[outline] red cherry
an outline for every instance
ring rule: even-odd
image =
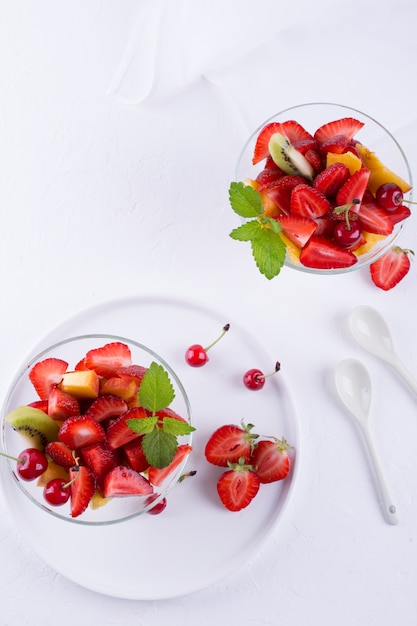
[[[45,485],[43,494],[46,501],[50,504],[54,506],[59,506],[65,504],[69,500],[70,494],[70,487],[68,481],[62,478],[56,478],[51,480]]]
[[[158,515],[164,511],[167,505],[167,501],[165,497],[164,497],[156,504],[151,508],[147,510],[147,513],[154,515]],[[158,497],[158,494],[152,494],[154,495],[148,497],[145,502],[147,506],[148,505]]]
[[[246,387],[251,390],[257,390],[262,389],[265,383],[266,378],[273,375],[280,370],[281,367],[279,362],[276,362],[274,371],[266,375],[260,370],[255,368],[249,370],[244,374],[243,378],[243,382]]]
[[[344,248],[349,248],[355,245],[360,241],[362,233],[361,229],[357,223],[358,222],[354,222],[349,224],[345,221],[341,221],[336,224],[333,230],[333,237],[335,242],[340,246]]]
[[[385,183],[378,188],[375,195],[376,201],[379,206],[389,211],[394,210],[403,203],[403,193],[400,187],[394,183]]]
[[[20,453],[18,457],[15,457],[4,453],[0,453],[1,455],[16,461],[17,464],[16,469],[21,479],[29,481],[39,477],[47,469],[48,461],[44,453],[36,448],[27,448]]]
[[[185,354],[185,359],[188,364],[193,367],[200,367],[204,365],[208,362],[209,358],[207,352],[223,337],[230,328],[230,324],[226,324],[223,328],[223,331],[219,337],[211,344],[205,348],[199,344],[194,344],[188,348]]]

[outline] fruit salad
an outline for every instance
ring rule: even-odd
[[[361,142],[361,131],[366,123],[352,117],[346,117],[330,121],[313,130],[307,129],[295,120],[275,121],[266,124],[257,135],[252,156],[252,165],[257,167],[257,174],[243,182],[232,183],[229,192],[231,207],[245,222],[229,234],[234,240],[250,241],[254,258],[259,270],[269,279],[277,275],[286,259],[294,266],[313,271],[341,271],[355,268],[364,257],[394,235],[398,225],[410,216],[409,202],[404,197],[411,189],[411,184],[389,168],[377,155]],[[406,266],[403,257],[410,252],[397,249],[399,265]],[[387,288],[387,282],[392,276],[380,276],[381,288]]]
[[[167,370],[154,360],[147,366],[133,363],[130,347],[122,341],[112,341],[89,350],[71,368],[66,360],[52,356],[39,360],[30,368],[28,375],[33,391],[33,401],[12,409],[4,418],[7,429],[11,428],[25,440],[29,440],[29,447],[16,457],[16,476],[22,478],[23,469],[32,480],[36,479],[45,506],[58,507],[69,503],[69,516],[73,519],[83,515],[88,508],[96,509],[116,498],[135,497],[140,499],[143,508],[162,510],[164,504],[163,489],[190,453],[191,447],[188,436],[194,429],[187,420],[170,407],[176,395]]]

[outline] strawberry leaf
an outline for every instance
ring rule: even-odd
[[[261,215],[264,211],[261,195],[252,187],[241,182],[232,182],[229,188],[229,200],[232,208],[240,217],[247,218],[252,218]]]
[[[169,417],[164,417],[162,421],[162,427],[165,432],[171,434],[175,436],[188,435],[196,429],[186,422],[183,422],[175,418]]]
[[[175,397],[175,393],[168,374],[162,366],[153,361],[147,369],[140,386],[138,394],[138,399],[141,406],[154,413],[169,406]]]
[[[252,252],[255,262],[260,272],[269,280],[278,275],[284,263],[286,254],[286,247],[280,236],[269,229],[263,228],[259,233],[251,242]]]
[[[142,442],[142,448],[147,460],[151,466],[160,469],[168,466],[174,458],[178,445],[175,435],[166,432],[164,429],[157,428],[144,436]]]

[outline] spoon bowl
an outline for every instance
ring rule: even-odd
[[[372,307],[367,305],[361,305],[354,309],[349,318],[349,325],[351,333],[359,345],[369,352],[391,365],[417,395],[417,382],[409,372],[399,358],[395,350],[390,331],[384,319],[378,311]]]

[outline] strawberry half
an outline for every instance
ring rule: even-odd
[[[314,139],[321,144],[333,138],[338,135],[342,135],[350,139],[352,139],[357,132],[364,126],[364,123],[351,117],[345,117],[322,125],[314,134]]]
[[[36,363],[29,372],[29,378],[33,385],[41,400],[46,400],[48,399],[51,388],[57,385],[61,382],[62,378],[68,367],[68,363],[63,360],[55,358],[47,358]]]
[[[87,508],[94,494],[96,486],[93,472],[87,466],[74,466],[69,471],[69,476],[71,483],[70,489],[71,491],[71,516],[74,518],[82,514]]]
[[[257,176],[255,181],[259,184],[258,191],[261,193],[267,189],[275,185],[280,178],[286,175],[280,168],[276,167],[274,168],[270,167],[268,168],[264,168]]]
[[[289,120],[284,122],[272,122],[266,125],[260,132],[256,142],[252,161],[254,165],[269,156],[268,144],[271,137],[274,133],[279,133],[285,136],[291,144],[306,140],[313,140],[313,137],[297,122],[293,120]]]
[[[312,218],[318,218],[326,214],[330,209],[330,204],[326,197],[318,190],[306,184],[301,184],[293,189],[291,196],[291,214]]]
[[[94,475],[98,486],[101,487],[103,482],[104,476],[117,465],[117,459],[114,451],[109,448],[106,442],[85,447],[80,450],[81,457],[85,465],[90,468]]]
[[[349,249],[343,249],[331,241],[321,236],[313,235],[305,246],[301,251],[300,256],[300,262],[307,267],[319,269],[331,269],[346,268],[353,265],[357,262],[357,258]]]
[[[74,456],[71,449],[64,443],[60,441],[54,441],[47,444],[45,448],[45,452],[50,459],[55,463],[61,466],[68,468],[74,466]]]
[[[140,436],[125,444],[120,448],[124,454],[126,460],[128,465],[133,469],[138,472],[144,472],[149,468],[149,464],[144,453],[142,445],[143,436]]]
[[[59,439],[63,442],[72,450],[77,450],[81,448],[105,441],[106,437],[104,429],[97,421],[91,417],[85,416],[76,416],[70,417],[64,421],[58,433]]]
[[[276,218],[280,223],[283,232],[296,246],[300,248],[304,247],[307,242],[314,232],[316,231],[317,225],[316,221],[310,218],[292,214],[290,215],[282,215]]]
[[[359,204],[362,200],[366,191],[371,171],[363,167],[355,172],[354,172],[339,190],[336,196],[336,201],[339,206],[356,202]]]
[[[148,495],[153,493],[153,488],[149,481],[142,475],[131,468],[128,468],[122,465],[118,465],[109,471],[104,478],[103,485],[103,493],[104,497],[122,497],[136,495]]]
[[[301,184],[305,184],[305,179],[297,175],[284,175],[277,180],[273,185],[263,188],[265,193],[284,214],[289,214],[291,209],[291,195],[294,188]]]
[[[124,399],[120,397],[111,395],[104,395],[98,397],[90,406],[85,414],[86,416],[91,417],[98,422],[101,422],[106,419],[112,417],[117,417],[127,412],[128,406]]]
[[[117,370],[131,365],[131,352],[128,346],[121,342],[116,341],[107,344],[99,348],[93,349],[88,352],[84,359],[84,365],[89,369],[93,369],[100,376],[106,378],[110,378],[117,375]]]
[[[284,439],[275,441],[269,440],[263,440],[259,442],[255,448],[251,458],[251,463],[261,483],[270,483],[284,479],[289,474],[291,462],[288,450],[292,448]]]
[[[190,453],[192,451],[192,447],[188,444],[183,444],[178,446],[173,459],[170,464],[166,467],[162,468],[157,468],[150,466],[148,474],[149,480],[152,484],[156,486],[160,486],[164,481],[183,461]]]
[[[251,467],[243,464],[235,463],[233,468],[223,473],[217,481],[217,490],[221,501],[226,508],[230,511],[239,511],[247,507],[258,493],[260,486],[260,480],[256,473],[252,471]]]
[[[78,400],[68,393],[56,387],[52,387],[49,394],[48,401],[48,415],[54,419],[64,420],[68,417],[80,414],[80,406]]]
[[[326,168],[318,174],[314,181],[313,186],[326,196],[335,196],[339,190],[350,177],[350,173],[349,169],[345,164],[336,162]]]
[[[410,268],[410,260],[409,255],[415,252],[403,249],[395,245],[391,249],[376,261],[370,265],[370,271],[372,280],[376,286],[386,291],[390,290],[398,284],[406,275]]]
[[[110,448],[115,449],[135,439],[140,436],[139,434],[134,432],[127,424],[127,420],[132,419],[139,419],[149,417],[143,407],[134,407],[113,421],[108,427],[106,433],[106,437]]]
[[[205,449],[205,456],[208,462],[218,466],[227,467],[229,462],[236,463],[242,456],[247,463],[250,458],[255,441],[258,436],[250,431],[254,426],[250,424],[246,426],[242,423],[242,427],[230,424],[219,427],[211,436],[207,442]]]

